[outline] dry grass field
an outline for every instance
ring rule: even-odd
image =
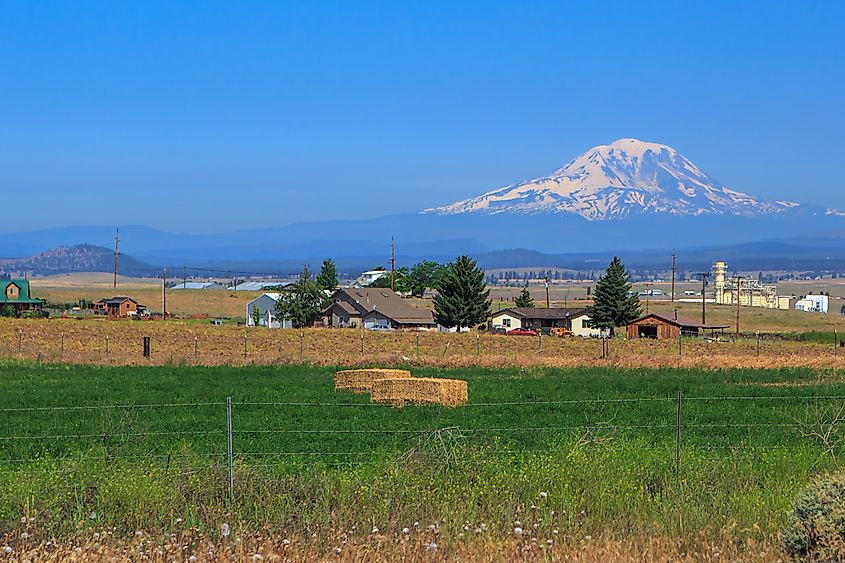
[[[583,539],[563,538],[543,530],[549,537],[533,532],[507,539],[488,537],[484,534],[473,533],[459,541],[443,541],[436,530],[429,530],[427,525],[415,527],[409,524],[407,534],[400,530],[379,532],[348,530],[318,538],[248,535],[233,537],[211,538],[192,530],[176,530],[164,537],[150,536],[140,530],[133,541],[113,539],[110,530],[92,531],[87,537],[64,542],[48,543],[21,540],[20,535],[8,538],[14,546],[9,554],[0,551],[0,561],[104,561],[139,560],[155,562],[176,561],[408,561],[535,561],[539,560],[578,561],[585,563],[651,563],[670,561],[678,563],[707,562],[767,562],[788,559],[776,541],[745,538],[742,531],[726,530],[715,538],[700,536],[681,538],[647,536],[622,539],[588,537]]]
[[[32,280],[31,285],[33,295],[46,300],[50,303],[72,303],[82,299],[93,301],[117,295],[126,295],[134,298],[154,311],[160,311],[162,298],[161,281],[156,279],[119,277],[117,289],[113,288],[113,278],[111,274],[101,273],[86,273],[51,276]],[[225,290],[186,290],[168,289],[167,294],[167,308],[170,313],[179,317],[189,317],[195,314],[207,314],[212,317],[239,318],[243,317],[246,304],[261,292],[237,292]]]
[[[59,362],[112,365],[163,364],[181,363],[207,365],[280,364],[309,363],[336,366],[395,366],[408,364],[441,367],[460,367],[469,366],[568,367],[602,365],[610,367],[692,367],[717,369],[731,367],[767,368],[798,367],[845,368],[845,350],[823,342],[804,342],[763,339],[740,339],[739,343],[683,339],[679,350],[678,341],[629,341],[619,338],[611,341],[609,358],[601,359],[601,341],[580,338],[526,337],[478,333],[449,334],[435,333],[376,332],[347,329],[274,330],[227,326],[217,326],[195,321],[136,321],[99,319],[0,319],[0,357]],[[152,354],[149,360],[142,357],[142,338],[151,336]]]

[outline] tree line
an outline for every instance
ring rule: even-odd
[[[491,316],[492,307],[484,271],[469,256],[460,256],[454,261],[445,265],[430,261],[421,262],[409,269],[401,268],[394,272],[393,285],[397,291],[421,298],[428,289],[436,291],[433,300],[435,322],[444,327],[463,329],[484,326]],[[320,272],[314,277],[306,265],[296,281],[285,289],[276,305],[277,316],[290,321],[295,328],[313,325],[322,315],[323,310],[330,302],[331,294],[339,285],[336,266],[332,260],[328,259],[323,262]],[[616,327],[624,326],[641,315],[639,297],[633,292],[629,274],[618,257],[614,257],[606,271],[596,283],[593,304],[586,309],[592,326],[612,333]],[[535,307],[534,301],[525,287],[515,301],[516,307]],[[391,285],[391,276],[384,276],[370,286],[388,289]]]

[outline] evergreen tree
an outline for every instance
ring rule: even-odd
[[[607,269],[605,275],[599,278],[593,292],[594,304],[586,309],[591,319],[591,325],[596,328],[609,331],[612,336],[616,327],[624,326],[641,315],[639,297],[635,294],[631,294],[632,285],[624,266],[618,257],[614,257]]]
[[[275,308],[280,319],[290,320],[294,328],[299,328],[312,325],[319,318],[326,301],[323,291],[312,278],[307,265],[301,273],[299,278],[278,301]]]
[[[252,317],[253,323],[256,327],[260,325],[261,316],[259,308],[257,305],[254,305],[252,311]]]
[[[527,308],[535,308],[535,303],[527,287],[524,287],[520,295],[515,299],[514,303],[516,307]]]
[[[323,290],[333,291],[338,287],[339,283],[335,263],[330,259],[325,259],[322,264],[321,270],[315,279],[316,284]]]
[[[434,317],[436,322],[445,327],[467,328],[476,326],[486,322],[491,313],[491,303],[484,279],[484,272],[478,268],[475,261],[466,256],[462,256],[447,266],[437,289],[438,293],[433,300],[435,310]]]

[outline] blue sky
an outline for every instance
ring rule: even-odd
[[[378,216],[443,204],[550,171],[594,145],[629,136],[672,145],[727,186],[763,197],[787,198],[845,208],[845,187],[840,168],[845,145],[845,43],[843,2],[548,2],[151,2],[5,3],[0,20],[0,193],[24,193],[27,206],[2,214],[0,233],[76,224],[141,223],[166,230],[212,232],[252,227],[271,227],[304,220]]]

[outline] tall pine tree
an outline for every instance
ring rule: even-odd
[[[321,270],[315,279],[316,284],[323,290],[333,291],[338,287],[339,283],[335,263],[330,259],[325,259],[322,264]]]
[[[624,326],[641,315],[639,296],[631,293],[632,286],[627,272],[619,257],[614,257],[608,267],[604,276],[600,277],[593,292],[594,304],[586,309],[591,319],[590,323],[593,327],[608,331],[613,336],[615,327]]]
[[[466,256],[462,256],[447,266],[438,286],[438,292],[433,301],[435,310],[434,317],[437,323],[446,327],[471,328],[486,322],[491,313],[491,302],[489,298],[489,291],[486,287],[483,271],[478,268],[475,261]]]
[[[535,308],[535,303],[527,287],[524,287],[520,295],[515,299],[514,303],[516,307],[525,308]]]

